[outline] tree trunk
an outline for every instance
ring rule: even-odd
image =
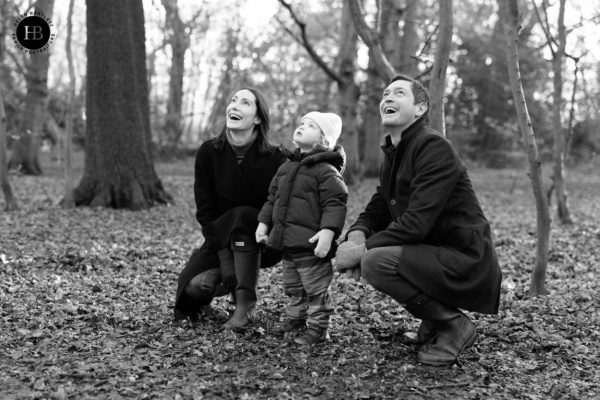
[[[118,0],[95,1],[87,0],[87,95],[86,154],[84,174],[74,194],[76,205],[103,206],[116,208],[145,209],[157,203],[171,202],[172,198],[164,189],[154,169],[151,150],[149,112],[145,51],[145,39],[143,5],[141,0],[123,2]]]
[[[376,49],[369,47],[369,60],[367,72],[367,76],[365,105],[363,111],[363,131],[366,137],[361,147],[364,148],[363,169],[364,177],[375,177],[379,176],[382,155],[381,146],[384,133],[380,117],[379,106],[381,99],[381,94],[387,82],[383,80],[378,72],[375,53]],[[403,61],[402,40],[399,33],[399,25],[404,11],[398,0],[383,0],[377,2],[378,10],[375,30],[383,52],[395,70]]]
[[[360,166],[359,151],[359,137],[357,116],[358,110],[358,100],[360,95],[360,91],[355,81],[358,37],[354,28],[350,11],[345,1],[342,11],[342,15],[340,41],[339,51],[337,60],[338,64],[338,75],[340,79],[338,83],[338,108],[342,121],[343,131],[339,142],[343,144],[347,158],[344,176],[346,183],[351,184],[361,180],[362,175]]]
[[[21,168],[25,174],[36,175],[41,175],[42,171],[39,161],[39,144],[43,129],[48,95],[48,89],[47,85],[50,51],[45,51],[38,54],[30,55],[26,77],[27,91],[23,113],[24,117],[19,128],[19,139],[14,145],[11,159],[8,168]],[[35,2],[35,11],[43,14],[52,19],[54,0],[46,0]]]
[[[553,109],[554,147],[553,145],[554,160],[553,175],[552,175],[557,203],[557,215],[560,222],[564,224],[568,224],[572,223],[568,206],[566,184],[564,170],[564,153],[565,143],[562,122],[562,104],[563,84],[562,71],[566,42],[566,31],[564,21],[566,0],[560,0],[560,4],[558,22],[558,46],[557,50],[554,54],[552,65],[553,65],[553,82],[554,86],[553,97]]]
[[[365,104],[362,115],[363,123],[362,125],[365,138],[361,148],[364,148],[363,167],[363,176],[368,177],[378,177],[379,175],[383,152],[381,150],[383,131],[379,109],[383,83],[371,56],[370,55],[368,65],[367,74],[366,91],[364,91],[365,99]]]
[[[188,32],[186,32],[186,26],[180,18],[177,2],[177,0],[161,0],[166,12],[167,27],[171,30],[169,38],[169,42],[172,52],[170,73],[169,92],[167,106],[167,111],[164,128],[166,139],[166,147],[174,149],[183,134],[182,121],[183,81],[185,67],[185,55],[190,43]]]
[[[517,0],[498,0],[501,17],[505,20],[507,35],[507,58],[511,87],[520,128],[529,162],[529,175],[532,185],[536,203],[537,219],[537,231],[536,258],[530,288],[530,295],[536,296],[548,293],[545,286],[545,281],[548,259],[549,238],[551,218],[550,220],[548,203],[545,195],[542,177],[541,164],[534,133],[528,112],[524,92],[521,83],[518,49],[518,34],[520,27]]]
[[[232,95],[232,76],[234,67],[233,65],[238,54],[237,50],[238,36],[238,31],[231,26],[227,31],[225,41],[225,64],[219,85],[216,92],[215,100],[208,119],[208,124],[209,134],[217,134],[224,120],[227,106],[230,100],[228,96]]]
[[[9,180],[8,181],[7,158],[6,131],[6,117],[3,99],[3,95],[0,91],[0,184],[6,201],[5,210],[6,211],[16,210],[18,207],[15,199],[13,195]]]
[[[429,86],[430,100],[430,108],[429,115],[431,127],[446,136],[445,128],[444,107],[444,100],[446,72],[452,40],[453,21],[452,14],[452,0],[438,0],[440,28],[438,34],[436,51],[434,65],[431,74],[431,78]]]
[[[64,208],[71,208],[75,207],[73,191],[72,154],[73,121],[76,84],[76,79],[71,48],[72,36],[72,17],[74,4],[74,0],[70,0],[69,4],[67,20],[67,35],[65,44],[69,74],[69,86],[66,117],[66,131],[64,147],[65,183],[65,194],[61,203]]]
[[[337,70],[335,71],[318,55],[308,39],[306,32],[306,23],[302,22],[295,13],[290,4],[283,0],[278,1],[289,11],[291,16],[300,29],[302,43],[312,59],[337,85],[337,100],[338,112],[342,120],[342,134],[339,141],[344,147],[347,158],[344,176],[346,183],[353,184],[361,179],[361,175],[359,152],[359,136],[357,120],[358,104],[360,90],[355,81],[358,36],[354,27],[349,1],[345,0],[343,4],[342,13],[339,52],[336,59]]]
[[[403,35],[400,35],[399,26],[403,16],[404,10],[399,0],[382,0],[378,2],[378,9],[377,22],[375,30],[383,52],[394,70],[394,74],[397,72],[402,71],[399,67],[404,53],[402,45],[402,39]],[[374,54],[370,55],[370,62],[373,57],[373,65],[377,65],[375,61],[377,56]],[[386,86],[389,80],[384,80]]]
[[[384,82],[388,82],[396,73],[396,72],[383,50],[382,45],[377,34],[370,29],[363,18],[360,8],[359,0],[344,0],[344,9],[348,8],[357,33],[370,50],[373,58],[373,61],[377,67],[377,71]]]
[[[579,62],[579,58],[574,59],[575,63],[575,67],[573,75],[573,87],[571,96],[569,116],[568,125],[567,129],[565,133],[564,154],[564,163],[567,164],[569,159],[572,145],[573,136],[574,132],[573,125],[575,118],[575,113],[576,95],[578,92],[578,82]]]
[[[399,58],[397,64],[393,62],[393,65],[397,71],[413,77],[418,74],[418,60],[416,59],[416,55],[419,45],[419,39],[416,27],[417,27],[416,20],[419,12],[420,2],[422,0],[407,0],[404,15],[404,25],[400,41],[399,50]]]

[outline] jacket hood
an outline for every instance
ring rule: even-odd
[[[281,146],[281,150],[290,161],[300,161],[301,164],[310,165],[323,162],[326,162],[334,166],[342,175],[346,165],[346,154],[342,146],[338,144],[332,150],[317,148],[307,153],[302,153],[298,147],[295,151],[290,150],[283,146]]]

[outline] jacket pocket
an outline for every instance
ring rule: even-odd
[[[439,251],[438,258],[439,262],[447,268],[463,278],[469,279],[472,269],[476,267],[481,260],[482,255],[477,249],[477,230],[472,227],[467,229],[456,229],[452,238],[446,242],[447,244],[441,246]]]

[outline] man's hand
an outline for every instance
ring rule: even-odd
[[[358,245],[355,243],[350,241],[346,241],[339,245],[336,254],[336,269],[339,271],[358,269],[358,272],[353,272],[353,274],[358,276],[358,279],[360,279],[360,265],[361,259],[366,251],[365,243]]]
[[[348,237],[348,241],[352,242],[358,245],[364,244],[366,240],[365,233],[359,230],[354,230],[356,231],[352,231],[346,236]]]
[[[255,238],[257,243],[259,243],[266,244],[268,239],[268,233],[269,227],[266,223],[259,222],[258,226],[255,233]]]
[[[317,257],[322,258],[326,256],[329,252],[331,248],[331,244],[334,236],[334,232],[329,229],[322,229],[315,235],[309,239],[309,243],[315,243],[313,242],[318,241],[317,245],[314,251],[314,253]]]

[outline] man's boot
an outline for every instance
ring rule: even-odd
[[[422,345],[427,343],[435,337],[436,333],[435,325],[432,321],[422,320],[417,332],[406,332],[401,336],[405,343],[417,345]]]
[[[249,252],[233,251],[236,277],[238,283],[235,290],[235,296],[236,300],[235,307],[232,317],[222,326],[227,329],[242,328],[249,324],[250,320],[249,315],[253,312],[257,299],[256,291],[258,282],[261,254],[259,251],[247,251]]]
[[[412,315],[423,320],[431,321],[436,331],[436,335],[431,342],[422,348],[418,353],[417,360],[423,364],[438,366],[453,365],[463,350],[474,343],[476,336],[475,324],[463,313],[454,307],[448,306],[433,299],[424,294],[421,294],[403,304],[403,305]]]

